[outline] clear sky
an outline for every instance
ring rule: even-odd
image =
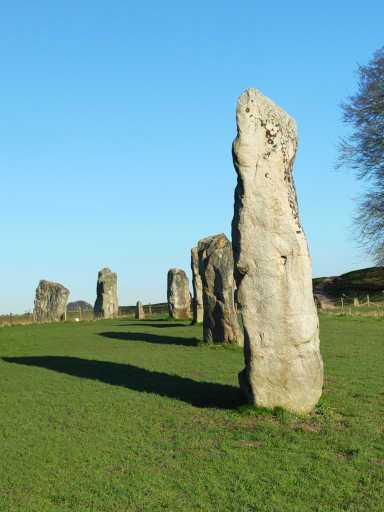
[[[355,201],[363,184],[355,181],[350,171],[334,172],[337,138],[347,132],[341,121],[340,102],[356,90],[356,63],[367,63],[383,42],[384,1],[261,2],[183,1],[89,0],[57,2],[50,0],[7,0],[1,4],[0,17],[1,101],[0,140],[2,232],[0,313],[32,311],[35,290],[40,278],[60,282],[71,290],[70,300],[95,301],[97,271],[106,265],[119,274],[119,304],[158,302],[166,299],[166,273],[172,266],[190,270],[190,249],[201,238],[223,232],[230,238],[236,177],[231,158],[231,143],[236,134],[235,111],[237,98],[247,87],[256,87],[296,119],[299,131],[299,145],[294,172],[301,216],[312,256],[314,276],[333,275],[372,265],[372,261],[355,245],[350,228]]]

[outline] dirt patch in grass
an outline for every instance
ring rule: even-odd
[[[324,379],[324,383],[338,383],[339,381],[339,379],[334,377],[325,377]]]
[[[121,473],[127,473],[131,471],[132,471],[132,467],[120,466],[113,466],[107,469],[108,474],[109,473],[116,473],[114,472]]]
[[[338,453],[335,455],[335,459],[338,460],[347,460],[349,457],[344,453]]]
[[[243,447],[251,447],[249,448],[256,447],[264,447],[265,445],[265,443],[260,441],[240,441],[236,443],[236,446]]]
[[[206,374],[202,373],[204,372],[192,371],[184,371],[183,373],[188,376],[201,378],[206,377]]]
[[[313,424],[308,422],[304,422],[304,423],[299,424],[299,428],[300,426],[302,430],[307,433],[318,433],[322,431],[323,429],[323,425],[319,424]]]
[[[332,424],[331,428],[335,430],[344,430],[348,429],[348,426],[344,423],[336,423]]]
[[[338,460],[348,460],[352,458],[357,452],[354,450],[346,450],[344,451],[339,452],[335,455],[335,459]]]

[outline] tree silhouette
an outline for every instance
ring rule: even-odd
[[[375,52],[373,57],[367,65],[359,65],[357,70],[358,78],[358,92],[341,105],[344,122],[352,127],[351,135],[340,139],[337,167],[345,166],[354,170],[358,179],[364,180],[368,182],[367,190],[361,195],[354,221],[359,240],[374,257],[378,264],[384,264],[384,46]]]

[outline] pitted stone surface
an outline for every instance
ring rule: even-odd
[[[191,249],[191,260],[192,280],[194,295],[192,301],[193,315],[193,319],[194,323],[202,323],[204,314],[203,305],[203,299],[202,280],[199,271],[199,267],[198,250],[196,246]]]
[[[94,307],[94,313],[96,317],[109,318],[115,318],[118,314],[117,284],[117,274],[112,272],[109,268],[104,268],[98,272],[97,291],[97,296]]]
[[[135,318],[141,320],[145,319],[145,315],[143,306],[141,301],[137,301],[136,306]]]
[[[188,278],[183,270],[175,268],[169,270],[167,277],[167,297],[169,314],[172,318],[179,319],[186,319],[190,317],[190,310],[191,298],[189,288],[189,282]]]
[[[64,319],[65,315],[67,301],[70,293],[69,290],[59,283],[52,282],[45,280],[41,280],[36,290],[33,315],[35,320],[40,322],[55,321],[60,321]]]
[[[268,407],[280,406],[297,413],[306,413],[313,409],[321,395],[323,379],[323,367],[319,344],[318,317],[312,293],[312,280],[311,263],[306,238],[300,222],[292,170],[297,147],[297,130],[295,121],[271,100],[252,88],[244,92],[238,100],[236,114],[238,133],[233,144],[233,159],[238,178],[235,194],[235,205],[232,226],[232,239],[238,300],[242,314],[245,338],[244,342],[245,368],[239,375],[239,382],[250,403]]]
[[[201,276],[203,287],[203,300],[204,308],[203,331],[204,340],[209,342],[226,344],[227,343],[243,346],[243,335],[238,323],[234,302],[234,293],[233,260],[232,247],[231,243],[224,234],[220,234],[203,239],[198,242],[199,270]]]

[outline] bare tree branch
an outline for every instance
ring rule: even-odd
[[[361,197],[354,223],[360,242],[375,259],[378,264],[384,264],[384,46],[376,51],[371,61],[365,66],[359,65],[357,70],[358,78],[358,92],[340,105],[344,116],[342,121],[353,128],[350,136],[340,139],[338,149],[338,159],[336,163],[336,168],[347,167],[353,170],[358,179],[370,181],[370,187]]]

